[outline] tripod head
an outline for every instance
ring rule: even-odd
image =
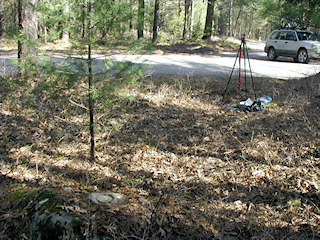
[[[241,42],[245,44],[246,42],[245,34],[242,34],[241,38]]]

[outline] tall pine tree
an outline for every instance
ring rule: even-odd
[[[210,39],[212,35],[213,20],[214,14],[214,6],[215,0],[208,0],[207,12],[205,25],[204,29],[204,33],[202,39]]]
[[[27,60],[23,62],[26,63],[30,66],[33,66],[37,65],[38,47],[37,49],[38,31],[38,19],[37,8],[38,0],[18,0],[18,12],[19,26],[20,34],[18,42],[18,58],[21,66],[22,60]],[[21,68],[19,69],[20,73],[21,73]]]
[[[160,1],[161,0],[155,0],[154,13],[153,30],[153,35],[152,42],[155,43],[157,41],[158,37],[158,33],[159,17]]]
[[[144,36],[143,32],[144,28],[144,18],[145,8],[145,4],[144,0],[139,0],[138,13],[138,39],[142,38]]]

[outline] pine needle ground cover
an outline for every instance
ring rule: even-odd
[[[52,194],[41,198],[44,189],[54,189],[54,199],[45,212],[62,210],[78,217],[78,239],[137,239],[320,239],[320,164],[320,116],[320,75],[305,79],[282,81],[255,78],[258,96],[270,95],[277,104],[258,112],[247,113],[236,111],[225,111],[221,109],[253,96],[241,95],[236,92],[229,92],[226,100],[222,95],[227,79],[180,77],[145,77],[139,83],[127,86],[95,104],[96,158],[94,162],[89,161],[89,142],[87,105],[85,84],[81,78],[74,87],[65,87],[70,79],[63,84],[51,83],[49,78],[1,79],[0,144],[1,175],[0,190],[0,239],[31,239],[34,234],[32,226],[33,216],[30,212],[42,201],[49,199]],[[109,191],[125,194],[129,200],[129,204],[114,208],[105,208],[93,205],[87,198],[89,192]]]

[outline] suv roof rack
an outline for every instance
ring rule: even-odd
[[[279,30],[297,30],[296,27],[282,27],[284,28],[280,28]]]
[[[280,28],[277,30],[288,30],[303,31],[307,31],[307,28],[306,27],[302,28],[290,27],[286,27],[288,28]]]

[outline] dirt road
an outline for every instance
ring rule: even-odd
[[[147,72],[157,75],[163,74],[176,75],[211,76],[220,76],[229,77],[235,62],[236,56],[236,52],[223,52],[223,53],[212,55],[195,55],[179,54],[157,55],[114,55],[110,57],[99,55],[94,56],[94,71],[97,72],[107,70],[104,63],[106,58],[111,58],[115,61],[130,61],[137,64],[141,64],[145,66]],[[268,60],[266,55],[263,51],[264,44],[261,42],[247,42],[250,61],[246,61],[246,67],[242,58],[241,67],[243,75],[245,68],[250,75],[250,66],[254,77],[263,77],[285,79],[301,78],[316,74],[320,72],[320,65],[318,61],[314,61],[308,64],[303,64],[295,63],[289,58],[279,58],[278,61],[272,62]],[[12,61],[16,59],[14,56],[0,56],[0,75],[14,74],[17,70],[16,64]],[[54,63],[58,65],[64,65],[68,63],[67,57],[49,56],[46,58],[51,58]],[[234,74],[238,74],[239,65],[237,60],[236,64]]]

